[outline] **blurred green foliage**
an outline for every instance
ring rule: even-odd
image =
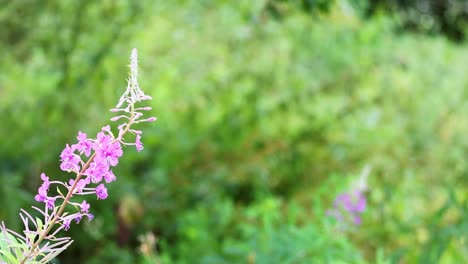
[[[122,1],[49,1],[42,3],[31,1],[13,1],[4,4],[0,14],[0,48],[4,51],[0,66],[0,202],[0,217],[10,227],[20,231],[18,208],[30,206],[39,183],[39,176],[42,171],[57,179],[67,179],[58,169],[58,156],[65,144],[74,141],[78,129],[92,135],[108,122],[110,112],[124,89],[129,53],[134,46],[140,50],[140,86],[153,97],[153,113],[159,118],[155,125],[143,127],[145,149],[140,154],[129,148],[116,171],[118,181],[110,185],[108,200],[93,203],[94,221],[70,228],[75,242],[59,263],[298,263],[462,263],[468,260],[466,241],[468,233],[467,195],[468,111],[468,78],[465,73],[468,50],[467,43],[453,44],[441,36],[432,37],[400,32],[398,19],[386,13],[363,19],[353,3],[320,5],[327,1],[317,1],[313,15],[293,6],[301,1]],[[366,164],[371,166],[369,201],[362,227],[351,232],[339,232],[325,214],[335,195],[344,190]],[[158,246],[151,255],[140,253],[138,237],[149,232],[156,234]],[[280,2],[281,20],[271,10],[273,2]]]
[[[466,0],[344,0],[264,0],[265,6],[265,11],[274,17],[280,19],[290,13],[291,9],[297,9],[314,16],[324,12],[329,12],[334,5],[341,5],[346,12],[350,13],[354,13],[367,18],[385,13],[396,18],[398,28],[407,31],[419,32],[433,34],[442,34],[454,41],[458,42],[462,41],[466,38],[468,22],[468,5]]]

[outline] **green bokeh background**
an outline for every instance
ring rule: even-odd
[[[55,263],[442,263],[468,263],[467,239],[468,235],[467,191],[468,187],[468,42],[462,39],[468,29],[462,1],[440,1],[450,5],[445,17],[453,16],[447,30],[436,9],[423,12],[398,5],[399,1],[295,1],[267,0],[214,1],[28,1],[17,1],[1,1],[0,12],[0,218],[13,230],[21,231],[19,209],[38,204],[33,200],[43,171],[53,179],[68,180],[70,175],[59,171],[59,155],[66,143],[73,143],[79,130],[94,136],[113,114],[107,110],[114,106],[126,86],[128,58],[132,48],[139,48],[139,80],[141,88],[153,98],[151,105],[158,122],[142,125],[144,150],[139,153],[128,147],[115,172],[118,180],[109,185],[109,199],[92,202],[93,221],[72,226],[69,232],[75,242]],[[347,190],[367,164],[372,167],[369,179],[368,205],[361,227],[346,231],[339,230],[325,213],[336,195]],[[141,250],[143,235],[154,234],[158,242],[149,250]],[[408,1],[417,5],[435,1]]]

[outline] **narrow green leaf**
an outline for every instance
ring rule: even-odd
[[[65,197],[65,194],[64,196],[57,185],[57,189],[56,187],[58,193],[63,197]]]
[[[19,263],[19,260],[9,251],[11,250],[5,250],[1,249],[0,252],[0,260],[4,261],[8,263],[14,264]]]
[[[37,228],[37,233],[42,233],[43,229],[43,224],[41,219],[40,218],[36,218],[37,227],[38,229]]]
[[[25,236],[31,241],[34,241],[37,235],[37,233],[29,233]]]

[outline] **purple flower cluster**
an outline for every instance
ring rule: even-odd
[[[333,205],[333,209],[329,210],[328,214],[334,217],[339,221],[344,223],[347,222],[351,222],[356,225],[361,225],[362,222],[360,214],[364,212],[366,208],[366,198],[361,191],[355,191],[350,193],[343,193],[338,195],[335,199]]]
[[[90,220],[94,217],[89,212],[90,206],[84,199],[81,203],[73,202],[70,198],[80,195],[96,195],[97,199],[103,200],[108,197],[107,184],[117,180],[111,168],[116,166],[123,154],[122,146],[134,145],[138,152],[144,148],[141,139],[142,131],[133,129],[132,125],[143,122],[149,122],[156,121],[155,117],[140,119],[143,115],[143,111],[149,111],[152,107],[135,107],[136,103],[152,98],[144,94],[137,82],[137,66],[136,50],[133,50],[131,58],[131,73],[126,92],[122,95],[116,108],[111,109],[111,112],[122,112],[124,114],[111,118],[111,121],[126,120],[118,125],[118,137],[114,136],[109,125],[102,128],[95,138],[88,138],[87,134],[79,131],[76,144],[66,145],[60,156],[60,167],[62,171],[73,173],[77,176],[67,182],[55,181],[49,181],[49,177],[42,173],[41,177],[43,181],[34,200],[46,203],[46,215],[48,210],[53,210],[54,214],[56,209],[55,203],[58,199],[64,201],[60,207],[63,211],[64,205],[69,204],[77,207],[77,212],[65,212],[62,216],[60,212],[56,214],[56,221],[62,224],[63,230],[68,230],[72,221],[79,222],[85,216]],[[63,187],[68,191],[64,196],[59,189],[57,196],[52,196],[47,194],[52,183]],[[128,133],[135,134],[133,142],[126,142],[123,136]]]
[[[38,190],[38,194],[35,196],[35,200],[37,201],[46,203],[47,207],[51,209],[53,209],[56,198],[54,197],[48,197],[47,195],[50,185],[49,177],[47,177],[45,173],[41,173],[41,178],[43,181],[42,185],[40,186]]]
[[[25,210],[21,209],[20,217],[24,225],[23,235],[6,228],[4,224],[0,222],[0,233],[5,234],[2,240],[6,250],[9,262],[22,264],[31,263],[48,263],[72,244],[73,240],[69,237],[61,237],[57,234],[62,230],[68,230],[73,221],[78,223],[85,217],[90,220],[94,217],[90,212],[90,205],[86,199],[80,199],[81,196],[90,195],[95,196],[99,201],[108,198],[107,184],[117,180],[112,169],[118,164],[123,154],[123,146],[134,146],[138,152],[144,148],[141,139],[143,131],[133,129],[135,124],[155,121],[156,117],[143,118],[143,112],[151,110],[149,106],[137,107],[138,102],[153,99],[144,93],[140,88],[137,81],[138,72],[137,51],[133,48],[130,60],[130,75],[126,89],[115,108],[111,109],[111,112],[120,112],[120,115],[113,117],[111,121],[124,120],[117,125],[118,133],[115,137],[109,125],[105,126],[97,134],[95,138],[88,138],[87,134],[79,131],[76,144],[67,144],[60,155],[60,170],[67,172],[75,175],[63,181],[52,181],[45,173],[41,174],[42,183],[34,200],[44,203],[44,209],[32,206],[42,217],[33,216]],[[128,134],[133,134],[129,140]]]
[[[53,210],[55,207],[55,201],[60,200],[68,200],[75,195],[80,195],[95,194],[98,199],[106,199],[108,196],[107,189],[104,183],[109,183],[117,179],[111,169],[118,164],[118,160],[123,154],[121,143],[114,138],[110,130],[110,126],[106,126],[97,135],[96,139],[89,139],[85,133],[79,132],[77,138],[79,142],[70,146],[67,144],[61,155],[61,163],[60,167],[63,171],[72,172],[80,176],[78,180],[74,179],[70,179],[67,184],[59,181],[50,182],[48,177],[42,172],[41,178],[43,182],[39,188],[38,193],[35,198],[36,201],[46,203],[48,209]],[[58,219],[62,224],[64,230],[69,230],[71,221],[75,220],[78,224],[85,215],[89,219],[93,219],[93,215],[89,213],[90,206],[84,199],[81,204],[69,201],[68,203],[81,209],[74,213],[62,216]],[[72,194],[68,197],[60,193],[55,196],[47,196],[51,182],[63,186]],[[95,154],[85,163],[82,158],[88,157],[93,153]],[[99,184],[95,187],[92,187],[93,184]]]
[[[366,210],[367,204],[365,193],[368,189],[367,180],[369,175],[371,171],[371,165],[366,165],[361,173],[358,178],[353,181],[347,192],[344,192],[336,196],[331,209],[327,210],[326,214],[334,218],[338,221],[340,228],[346,229],[361,225],[362,223],[361,214]]]
[[[69,172],[73,172],[81,176],[79,180],[75,183],[75,179],[70,179],[68,183],[56,182],[51,182],[64,186],[68,190],[73,192],[71,196],[76,195],[96,194],[97,199],[106,199],[108,196],[107,189],[104,183],[109,183],[117,179],[111,169],[118,164],[118,160],[123,154],[121,143],[114,138],[110,130],[110,126],[106,126],[97,135],[96,139],[89,139],[85,133],[79,132],[77,138],[79,142],[70,146],[67,144],[61,155],[61,163],[60,168],[64,171]],[[61,199],[65,200],[66,196],[60,194],[56,196],[48,196],[48,191],[51,184],[48,177],[43,173],[40,177],[43,181],[34,200],[44,202],[50,210],[54,209],[56,200]],[[82,210],[70,215],[64,216],[61,220],[66,231],[69,227],[71,220],[78,222],[86,215],[90,220],[92,216],[89,212],[89,204],[84,200],[79,206]],[[88,157],[93,153],[93,157],[87,165],[83,160],[83,156]],[[92,184],[99,184],[95,187],[91,187]],[[70,201],[70,204],[77,205]]]

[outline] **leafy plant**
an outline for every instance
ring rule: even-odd
[[[34,200],[45,203],[44,210],[32,205],[32,208],[39,212],[40,216],[35,218],[24,209],[20,215],[25,228],[22,235],[6,228],[4,224],[1,225],[0,261],[7,263],[47,263],[68,248],[73,242],[70,237],[58,237],[58,233],[62,230],[68,230],[72,221],[78,223],[85,217],[92,221],[94,216],[89,213],[90,205],[85,199],[78,203],[75,197],[94,194],[101,200],[108,198],[107,188],[103,182],[108,183],[117,180],[111,168],[117,165],[119,159],[123,154],[122,146],[135,146],[138,152],[144,148],[141,142],[142,131],[136,130],[131,126],[139,123],[156,121],[154,117],[142,119],[143,111],[150,111],[151,107],[137,107],[137,102],[152,99],[143,93],[139,86],[137,79],[138,73],[137,52],[135,48],[132,52],[130,66],[131,72],[127,87],[115,108],[111,109],[112,112],[122,112],[121,115],[111,118],[111,121],[124,120],[118,127],[118,135],[114,136],[109,125],[102,128],[95,139],[89,139],[85,133],[79,132],[77,138],[79,142],[71,146],[67,144],[61,155],[60,170],[77,175],[69,181],[50,181],[46,174],[42,173],[40,177],[43,181]],[[124,137],[128,132],[135,135],[135,143],[126,141]],[[49,193],[52,186],[56,187],[56,195]],[[55,205],[56,201],[61,201],[60,205]],[[92,187],[95,183],[98,187]],[[71,211],[69,207],[75,207]],[[83,156],[88,159],[82,160]]]

